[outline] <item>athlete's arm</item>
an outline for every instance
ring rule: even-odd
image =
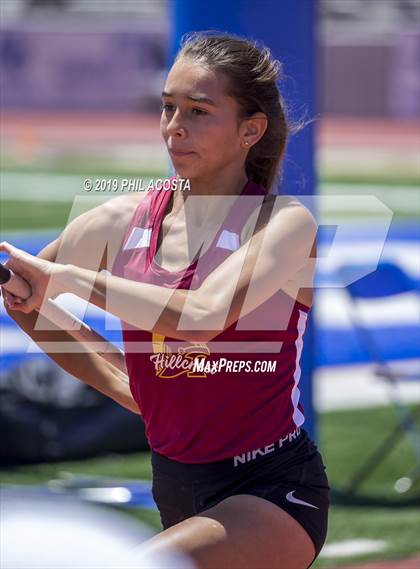
[[[107,362],[99,355],[90,351],[82,346],[68,333],[49,323],[50,330],[37,330],[36,325],[39,315],[35,310],[27,313],[9,309],[6,303],[6,310],[9,315],[20,327],[27,334],[61,367],[73,376],[113,399],[119,404],[135,413],[140,414],[139,409],[131,394],[127,375]],[[98,241],[94,244],[102,225],[107,222],[108,209],[101,206],[76,218],[57,239],[50,243],[39,253],[37,257],[51,262],[55,262],[59,254],[68,260],[78,261],[82,265],[94,270],[106,267],[106,258],[102,251],[102,246]],[[66,345],[66,353],[49,352],[43,348],[56,343],[62,343]],[[65,245],[71,241],[76,242],[82,248],[72,252],[71,247]],[[75,349],[70,348],[73,343]],[[84,255],[79,252],[85,251]],[[101,258],[98,265],[99,255]],[[4,291],[5,296],[9,295]]]
[[[91,352],[75,341],[70,334],[59,329],[50,323],[51,330],[35,330],[36,324],[39,314],[34,311],[27,314],[6,308],[7,314],[19,325],[21,329],[37,343],[51,359],[67,372],[95,389],[111,398],[119,404],[135,413],[140,415],[140,411],[130,392],[128,376],[113,366],[96,353]],[[50,352],[44,347],[56,343],[60,343],[67,346],[67,353]],[[71,344],[78,344],[73,351]]]
[[[300,270],[308,262],[316,233],[316,223],[309,211],[298,202],[283,198],[275,202],[273,213],[268,223],[257,228],[251,239],[228,257],[218,268],[213,271],[197,290],[172,289],[100,274],[74,266],[59,266],[53,275],[50,267],[34,262],[33,258],[7,245],[2,246],[13,258],[16,271],[33,284],[34,292],[32,302],[41,303],[51,276],[50,294],[69,291],[85,299],[90,297],[92,302],[134,326],[178,339],[193,341],[208,341],[237,320],[239,315],[244,316],[269,298]]]
[[[286,205],[287,197],[277,198],[269,223],[265,224],[264,218],[256,226],[254,234],[246,243],[230,256],[214,271],[207,278],[199,289],[202,301],[206,299],[210,306],[207,324],[211,325],[212,320],[220,329],[220,322],[224,322],[223,329],[227,328],[235,322],[259,306],[280,289],[287,288],[295,301],[300,289],[291,290],[289,283],[292,279],[298,281],[301,288],[312,288],[312,277],[315,260],[313,254],[317,228],[316,221],[308,210],[297,201],[291,200]],[[221,331],[216,329],[208,334],[209,341]],[[232,279],[229,275],[239,275],[239,278]],[[301,273],[300,277],[296,278],[297,273]]]
[[[57,240],[50,244],[41,252],[41,256],[48,255],[55,262],[61,264],[70,264],[95,271],[99,271],[103,269],[111,269],[116,255],[118,251],[126,230],[136,207],[146,195],[146,191],[135,195],[124,195],[110,200],[79,215],[67,225]]]

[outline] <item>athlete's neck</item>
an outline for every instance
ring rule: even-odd
[[[232,176],[232,172],[221,171],[216,175],[211,175],[210,177],[192,178],[189,179],[189,184],[190,188],[189,193],[191,195],[239,195],[247,181],[247,176],[245,170],[241,169],[238,173],[237,170]]]
[[[185,182],[183,185],[179,184],[177,188],[173,193],[172,206],[170,209],[170,215],[176,215],[179,211],[185,207],[185,202],[189,196],[202,196],[202,199],[198,199],[190,200],[188,208],[188,217],[198,225],[204,223],[209,220],[215,220],[224,214],[224,209],[229,209],[235,196],[240,195],[248,180],[245,171],[241,171],[240,175],[235,178],[223,179],[223,176],[214,176],[211,182],[201,179],[190,179],[190,189],[185,189]],[[230,199],[223,199],[229,195]]]

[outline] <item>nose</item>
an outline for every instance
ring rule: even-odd
[[[186,137],[186,129],[182,126],[180,118],[179,110],[177,109],[173,114],[171,119],[167,124],[167,134],[169,137],[184,138]]]

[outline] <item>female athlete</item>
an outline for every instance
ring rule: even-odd
[[[64,369],[142,416],[152,451],[153,493],[165,529],[145,545],[150,552],[162,552],[171,546],[180,549],[201,568],[307,568],[319,553],[326,538],[329,488],[321,456],[303,428],[304,411],[299,400],[300,359],[306,322],[312,299],[316,224],[310,212],[295,198],[272,194],[289,132],[282,99],[277,88],[280,66],[265,47],[231,35],[207,32],[187,35],[167,78],[162,95],[161,131],[175,170],[174,192],[156,188],[141,195],[120,196],[78,217],[36,258],[4,242],[0,248],[9,254],[9,267],[29,282],[33,293],[25,302],[5,293],[6,310],[36,342],[74,341],[65,330],[36,330],[37,310],[45,299],[69,291],[117,316],[122,320],[127,374],[113,367],[98,354],[80,346],[73,354],[49,353]]]

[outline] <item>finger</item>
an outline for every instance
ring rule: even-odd
[[[4,304],[8,310],[11,310],[20,312],[24,312],[24,310],[22,308],[20,303],[9,302],[5,300]]]
[[[9,291],[1,287],[2,289],[2,293],[5,299],[6,299],[11,303],[15,303],[20,304],[22,303],[22,299],[19,297],[18,297]]]
[[[31,281],[31,273],[25,265],[24,261],[19,258],[10,257],[7,263],[7,267],[15,274],[29,282]]]
[[[5,291],[3,291],[3,301],[6,308],[11,309],[15,309],[15,307],[19,307],[21,303],[15,302],[15,300],[9,296],[6,295]]]
[[[22,312],[29,313],[40,308],[42,304],[42,298],[41,298],[37,295],[33,295],[25,299],[19,299],[20,302],[17,302],[13,303],[17,306],[19,306],[22,311]]]
[[[9,268],[15,272],[26,269],[25,268],[26,263],[32,256],[22,250],[15,247],[7,242],[4,241],[0,243],[0,252],[2,251],[8,254],[10,258],[6,261],[5,265]]]
[[[9,309],[14,310],[25,313],[29,313],[33,311],[35,307],[32,302],[29,303],[20,299],[7,298],[6,300],[5,298],[5,304]]]
[[[10,256],[17,257],[24,252],[9,243],[5,241],[4,241],[0,243],[0,251],[2,251],[8,254]]]
[[[22,311],[29,312],[33,310],[38,306],[36,294],[25,299],[15,295],[11,291],[4,288],[5,287],[1,287],[5,303],[8,308],[15,310],[17,307],[22,308]]]
[[[20,303],[22,304],[15,304],[16,309],[26,314],[32,313],[34,309],[35,311],[35,309],[34,305],[33,307],[24,302]]]

